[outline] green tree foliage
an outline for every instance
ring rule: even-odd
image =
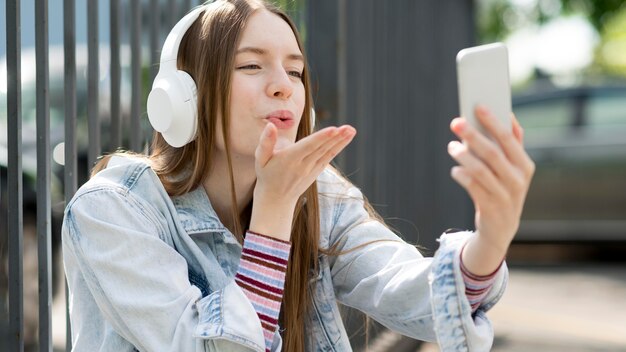
[[[592,25],[600,32],[606,23],[611,20],[612,17],[618,13],[620,9],[625,9],[626,1],[622,0],[560,0],[562,4],[563,14],[576,13],[584,13]]]
[[[268,0],[273,3],[279,7],[284,11],[294,20],[303,39],[306,40],[306,35],[305,18],[304,16],[306,8],[306,0]]]
[[[506,0],[479,0],[477,8],[477,31],[478,41],[482,43],[503,40],[513,32],[527,26],[544,24],[558,17],[574,15],[584,16],[595,29],[599,35],[600,39],[595,51],[594,62],[586,71],[587,74],[606,76],[626,76],[626,0],[540,0],[528,1]]]
[[[277,5],[282,9],[288,11],[293,11],[293,10],[297,11],[302,10],[305,4],[303,0],[270,0]]]
[[[613,14],[604,21],[600,32],[601,36],[601,41],[596,50],[595,61],[596,65],[603,71],[609,74],[614,75],[626,76],[626,7],[622,7],[620,10]]]
[[[557,17],[578,14],[585,16],[598,32],[602,32],[604,25],[622,9],[626,8],[626,1],[622,0],[538,0],[530,6],[521,6],[510,0],[480,0],[478,4],[478,36],[481,42],[493,41],[502,39],[515,30],[529,24],[543,24]]]

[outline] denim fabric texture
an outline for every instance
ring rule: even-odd
[[[66,207],[63,229],[63,256],[70,294],[70,311],[73,350],[79,351],[264,351],[264,339],[260,322],[254,308],[234,280],[241,254],[241,245],[219,220],[204,189],[200,187],[182,196],[170,197],[149,165],[141,159],[115,156],[111,159],[108,166],[83,186]],[[366,244],[358,249],[336,256],[319,255],[319,271],[312,272],[309,282],[313,305],[307,317],[307,351],[352,351],[339,311],[339,304],[359,309],[390,329],[416,339],[438,342],[443,351],[489,351],[493,338],[493,330],[484,312],[499,300],[506,286],[507,268],[503,265],[487,298],[473,317],[465,294],[459,261],[461,246],[474,234],[466,231],[442,235],[435,258],[424,258],[414,246],[406,243],[382,224],[369,218],[365,209],[361,192],[327,168],[318,179],[320,210],[320,247],[327,248],[336,245],[338,250],[343,251]],[[282,341],[277,331],[271,350],[281,351]]]
[[[479,309],[475,312],[472,320],[457,318],[471,315],[471,307],[465,295],[465,289],[462,276],[457,269],[460,265],[460,258],[459,253],[465,242],[463,237],[452,234],[444,234],[439,238],[440,248],[435,255],[430,278],[434,327],[441,351],[489,351],[492,347],[494,331],[484,312],[490,308],[500,299],[504,292],[508,275],[502,275],[508,271],[504,262],[493,286],[500,289],[492,289]]]

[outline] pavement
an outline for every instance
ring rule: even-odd
[[[507,290],[499,303],[488,313],[495,330],[494,352],[562,351],[577,352],[609,352],[626,351],[626,264],[580,264],[534,266],[514,266],[510,268],[510,278]],[[424,344],[416,350],[422,352],[439,351],[435,344]]]

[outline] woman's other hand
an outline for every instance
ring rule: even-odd
[[[257,180],[254,191],[253,210],[250,226],[252,231],[283,239],[289,241],[293,212],[298,199],[315,180],[335,156],[349,144],[357,132],[353,127],[346,125],[339,127],[328,127],[314,133],[290,145],[277,145],[277,128],[269,122],[260,137],[260,141],[255,153],[256,160],[255,165]]]
[[[510,131],[484,107],[477,107],[475,111],[479,121],[493,138],[493,140],[482,134],[463,117],[454,119],[451,124],[451,130],[464,142],[453,141],[448,144],[448,153],[460,164],[451,169],[452,178],[467,190],[475,206],[475,221],[477,236],[465,246],[463,257],[463,261],[468,270],[477,275],[485,275],[494,271],[504,257],[518,229],[525,199],[536,166],[523,148],[523,130],[514,116],[512,116],[513,127]]]

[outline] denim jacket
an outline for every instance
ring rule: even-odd
[[[118,156],[111,159],[108,166],[80,188],[66,208],[63,229],[63,254],[70,295],[70,313],[73,349],[79,351],[265,351],[261,324],[253,307],[234,280],[241,254],[241,245],[219,220],[204,189],[200,187],[181,196],[169,197],[154,171],[145,161]],[[319,255],[319,270],[310,278],[312,306],[305,321],[307,328],[307,351],[350,351],[351,347],[339,313],[338,303],[358,309],[394,331],[420,340],[437,341],[443,351],[488,351],[491,346],[494,331],[484,312],[499,300],[506,286],[507,268],[503,265],[489,294],[475,314],[471,313],[459,267],[460,248],[473,233],[465,232],[441,235],[439,249],[433,258],[424,258],[415,247],[404,242],[386,227],[368,217],[360,191],[327,168],[318,179],[320,206],[320,248],[328,248],[338,243],[338,250],[346,250],[374,240],[386,239],[337,256]],[[281,351],[282,341],[278,331],[274,338],[272,351]]]

